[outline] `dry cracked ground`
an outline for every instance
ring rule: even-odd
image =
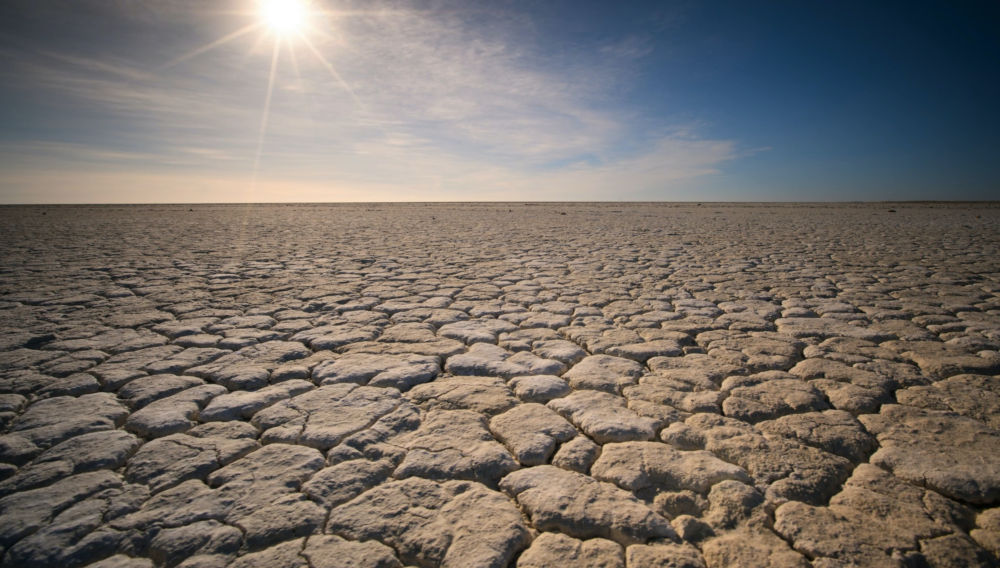
[[[867,205],[441,204],[435,205],[11,207],[0,210],[0,555],[5,566],[183,567],[604,566],[996,566],[1000,545],[1000,210],[993,205]]]

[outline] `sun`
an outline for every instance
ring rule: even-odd
[[[260,17],[265,25],[278,35],[284,36],[297,34],[303,31],[307,23],[307,17],[309,12],[306,0],[258,0]]]
[[[280,53],[287,51],[291,56],[297,76],[299,71],[295,53],[296,47],[305,46],[360,107],[358,97],[332,64],[314,44],[312,37],[329,38],[329,21],[333,12],[322,8],[326,0],[243,0],[247,9],[237,12],[255,21],[192,50],[166,63],[162,68],[168,68],[229,43],[237,39],[253,33],[261,34],[254,48],[267,36],[274,41],[270,59],[270,67],[252,169],[251,188],[256,184],[257,177],[270,115],[272,96],[275,88]],[[255,4],[256,10],[251,9]]]

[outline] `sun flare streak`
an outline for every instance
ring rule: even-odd
[[[259,131],[256,151],[253,166],[251,191],[255,190],[258,176],[260,163],[269,117],[271,103],[275,81],[280,44],[276,38],[274,44],[267,90]]]
[[[283,49],[287,48],[295,76],[301,80],[299,61],[295,52],[295,44],[304,44],[326,70],[353,100],[357,107],[364,112],[365,108],[358,96],[333,65],[310,39],[310,35],[318,33],[324,35],[316,21],[335,13],[339,15],[343,13],[317,9],[320,0],[247,0],[254,9],[238,13],[253,17],[256,21],[186,53],[164,64],[162,68],[169,68],[196,57],[253,32],[259,32],[249,53],[256,53],[263,42],[269,39],[273,41],[265,97],[260,120],[251,173],[250,192],[256,191],[271,114],[272,101],[277,81],[279,60]]]
[[[209,43],[186,53],[168,62],[161,67],[165,69],[172,67],[180,63],[209,51],[260,28],[261,24],[255,23],[235,31]]]
[[[332,76],[349,94],[359,107],[363,106],[354,91],[335,68],[309,40],[303,34],[299,37],[303,42]]]

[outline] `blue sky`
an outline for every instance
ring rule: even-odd
[[[246,202],[508,200],[806,201],[1000,198],[1000,7],[994,2],[731,2],[441,1],[347,2],[311,0],[302,34],[279,34],[262,21],[256,0],[6,0],[0,11],[0,203]]]

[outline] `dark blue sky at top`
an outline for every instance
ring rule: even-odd
[[[518,139],[489,145],[496,123],[512,122],[509,109],[491,122],[488,107],[475,116],[485,124],[472,140],[467,129],[443,127],[441,119],[394,120],[391,147],[398,147],[397,135],[420,139],[418,156],[431,156],[434,171],[470,159],[495,176],[499,188],[530,188],[532,184],[572,184],[592,168],[608,187],[597,185],[587,198],[775,200],[998,199],[1000,189],[1000,2],[539,2],[514,0],[505,2],[395,2],[439,22],[445,13],[462,32],[442,57],[461,53],[461,42],[481,36],[524,51],[516,61],[534,77],[557,77],[572,99],[574,89],[587,92],[573,124],[592,116],[621,125],[613,134],[567,129],[567,136],[580,135],[579,144],[518,155]],[[141,163],[174,173],[186,167],[192,175],[207,175],[209,165],[171,158],[158,165],[156,157],[166,152],[150,117],[68,94],[55,80],[19,80],[36,61],[58,54],[149,68],[227,30],[222,9],[188,21],[173,11],[162,13],[139,2],[87,0],[75,3],[13,0],[0,8],[0,49],[7,63],[0,63],[0,167],[11,172],[26,160],[35,165],[5,179],[0,172],[0,201],[31,200],[18,185],[34,171],[78,171],[82,160],[106,160],[88,171],[107,172],[125,167],[116,154],[134,149],[148,160],[125,160],[133,171]],[[643,178],[644,191],[623,196],[615,188],[616,175],[629,184],[629,168],[657,162],[643,150],[666,141],[683,174]],[[223,73],[210,66],[226,57],[242,61],[250,57],[224,46],[160,76],[173,84],[205,77],[207,93]],[[245,140],[256,126],[225,136],[216,130],[198,146],[237,154],[253,153]],[[110,158],[81,158],[50,151],[53,144],[88,145],[116,155]],[[549,121],[561,120],[558,104],[541,104],[523,121],[550,130]],[[349,83],[365,84],[365,65],[329,56]],[[306,155],[310,140],[276,132],[268,149],[295,148]],[[323,133],[338,132],[354,141],[385,135],[329,124]],[[233,79],[255,95],[244,98],[260,106],[259,76]],[[260,175],[282,176],[278,158],[264,151]],[[427,198],[494,199],[497,193],[442,192]],[[456,165],[454,184],[483,179]],[[594,73],[597,52],[618,57]],[[474,89],[465,94],[470,104],[482,102]],[[552,199],[572,198],[571,192],[552,195]],[[276,108],[283,104],[280,80]],[[193,123],[182,132],[201,132]],[[365,179],[361,168],[350,179]],[[303,106],[289,98],[288,109]],[[699,163],[685,170],[684,159]],[[211,170],[216,179],[227,172]]]
[[[1000,2],[788,2],[715,2],[602,4],[574,12],[575,2],[550,2],[543,20],[547,33],[564,43],[562,50],[620,33],[644,34],[651,43],[650,61],[639,85],[628,96],[631,105],[648,113],[702,121],[708,135],[735,138],[766,149],[726,169],[730,175],[746,183],[748,192],[783,188],[790,199],[802,190],[803,196],[865,198],[859,189],[892,198],[1000,198]]]

